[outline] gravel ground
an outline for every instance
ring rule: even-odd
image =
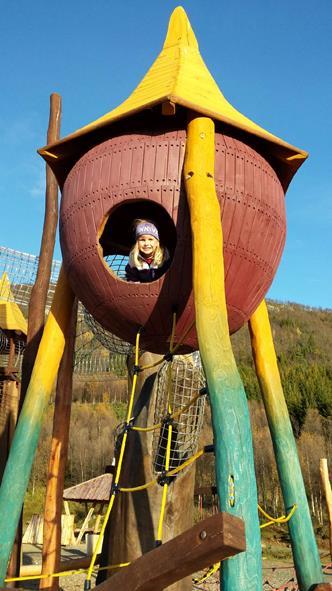
[[[263,591],[272,591],[276,590],[285,591],[297,591],[296,579],[293,566],[288,562],[272,562],[268,560],[263,560]],[[84,587],[85,574],[76,574],[78,575],[60,577],[60,587],[65,591],[83,591]],[[30,545],[25,544],[23,547],[23,564],[41,564],[41,551],[40,546]],[[214,575],[202,583],[193,584],[193,591],[219,591],[219,577]],[[81,545],[77,547],[62,548],[62,559],[68,559],[78,558],[85,555],[85,545]],[[38,580],[30,583],[24,582],[24,588],[31,589],[38,589]],[[326,581],[332,583],[332,568],[328,568],[325,577]],[[95,584],[95,577],[92,580],[92,588]]]

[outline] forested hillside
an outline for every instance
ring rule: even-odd
[[[284,390],[296,437],[299,437],[309,409],[317,409],[321,416],[327,417],[332,415],[332,311],[307,308],[296,304],[282,304],[274,302],[269,302],[269,313],[273,329],[273,333]],[[240,371],[249,400],[260,400],[260,394],[252,360],[248,330],[244,326],[233,338],[234,349]]]

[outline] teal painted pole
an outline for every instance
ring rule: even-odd
[[[30,382],[12,443],[0,490],[0,586],[3,586],[11,553],[34,458],[45,408],[48,402],[64,349],[66,333],[70,318],[74,297],[64,272],[61,270],[51,310],[47,319],[35,362]]]
[[[281,383],[266,303],[263,301],[251,318],[249,324],[253,354],[273,444],[282,492],[286,511],[289,512],[295,503],[298,507],[288,523],[295,567],[300,591],[311,591],[316,584],[323,582],[324,578],[322,572],[320,559],[314,533],[295,441]]]
[[[222,228],[220,218],[220,209],[215,190],[214,177],[214,125],[210,118],[197,117],[188,124],[186,156],[184,167],[186,189],[190,212],[193,243],[193,282],[196,316],[196,327],[201,355],[209,390],[214,437],[216,464],[216,478],[221,510],[242,518],[245,524],[247,548],[245,552],[223,562],[221,572],[221,587],[223,591],[262,591],[261,545],[257,504],[257,494],[249,413],[245,392],[234,359],[229,333],[224,283]]]

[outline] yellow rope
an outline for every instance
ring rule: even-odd
[[[196,401],[202,394],[203,393],[199,392],[183,407],[182,407],[171,415],[172,418],[177,418],[182,414],[186,412]]]
[[[164,356],[163,355],[160,359],[155,362],[154,363],[142,366],[140,366],[140,371],[142,371],[153,368],[161,364],[164,360]]]
[[[148,427],[140,427],[134,426],[133,425],[132,430],[140,432],[150,432],[158,429],[161,428],[162,424],[163,423],[159,423]]]
[[[183,463],[177,467],[171,470],[166,472],[165,476],[167,477],[172,476],[176,474],[184,469],[195,461],[205,453],[203,448],[194,455]],[[129,488],[125,488],[121,487],[118,489],[122,492],[134,492],[146,489],[158,482],[159,480],[155,479],[146,483],[135,487]]]
[[[86,579],[86,581],[90,581],[95,563],[99,552],[103,537],[114,503],[120,477],[128,434],[127,430],[123,435],[115,478],[112,487],[112,493],[97,541],[96,547],[92,556]],[[135,372],[133,378],[131,393],[129,399],[127,411],[126,424],[128,425],[130,421],[133,407],[137,380],[137,372]],[[135,366],[138,367],[139,353],[139,348],[140,332],[138,332],[136,336],[135,353]]]
[[[204,449],[202,449],[199,451],[190,458],[183,463],[177,467],[168,472],[167,471],[167,476],[172,476],[176,474],[184,469],[195,461],[204,454]]]
[[[165,512],[166,508],[168,488],[168,482],[166,478],[164,483],[158,524],[157,533],[157,543],[162,543],[163,525]],[[169,415],[172,413],[172,362],[170,359],[167,369],[167,379],[168,383],[167,388],[168,392],[167,397],[167,411]],[[169,469],[171,452],[172,434],[173,428],[171,423],[168,424],[167,441],[165,463],[165,472],[167,473]],[[170,351],[174,350],[173,349],[176,327],[176,314],[174,311],[172,321],[172,327],[170,343]]]
[[[277,518],[274,518],[264,511],[260,505],[258,505],[258,508],[262,515],[264,515],[269,521],[260,525],[261,530],[262,529],[271,525],[274,523],[280,524],[281,523],[287,523],[291,518],[295,512],[297,508],[297,504],[294,504],[292,508],[288,514],[287,515],[283,515]]]
[[[132,563],[130,562],[124,562],[126,563],[122,563],[111,565],[101,567],[97,567],[97,570],[101,571],[105,570],[109,570],[114,569],[126,567],[130,565]]]
[[[125,492],[125,493],[141,491],[146,489],[156,484],[157,484],[157,479],[154,479],[144,484],[134,487],[121,487],[119,488],[120,492]]]
[[[70,576],[87,572],[87,569],[79,569],[77,570],[67,571],[47,574],[39,575],[34,575],[18,577],[12,577],[5,579],[6,583],[18,581],[33,580],[40,580],[45,579],[49,577],[53,578],[58,577]]]
[[[192,329],[195,324],[195,319],[194,319],[187,328],[182,334],[176,346],[169,351],[173,354],[174,354],[183,343],[186,337]]]
[[[207,580],[209,578],[216,572],[218,571],[221,565],[221,562],[218,562],[209,568],[207,572],[200,578],[193,579],[193,583],[196,584],[200,584]]]
[[[88,572],[88,569],[77,569],[75,570],[63,571],[59,572],[46,574],[25,576],[19,577],[14,577],[6,578],[5,581],[6,583],[24,580],[41,580],[49,577],[53,578],[60,577],[71,576],[81,574]],[[125,563],[122,563],[100,567],[98,566],[94,568],[95,571],[99,571],[108,570],[126,567],[130,565],[130,561]]]
[[[180,338],[175,347],[170,347],[170,353],[173,354],[177,351],[182,344],[186,337],[192,329],[195,324],[195,319],[194,319],[185,330],[182,334]],[[141,371],[153,368],[159,365],[165,360],[165,356],[162,356],[160,359],[153,363],[148,365],[142,366],[140,366],[140,371]]]
[[[161,542],[162,538],[163,524],[167,500],[168,484],[167,480],[163,486],[163,492],[160,512],[157,533],[157,540]],[[165,470],[167,474],[169,469],[171,449],[172,435],[172,427],[171,423],[168,427],[168,435],[166,451],[165,466]]]

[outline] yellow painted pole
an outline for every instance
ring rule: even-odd
[[[249,324],[254,361],[271,434],[285,507],[287,513],[296,503],[297,509],[288,523],[295,566],[300,591],[311,591],[315,584],[323,582],[323,577],[319,555],[312,524],[295,440],[293,433],[281,382],[270,323],[266,304],[264,299],[251,318]]]
[[[245,392],[236,366],[229,335],[224,282],[223,241],[220,209],[215,189],[214,174],[215,147],[214,140],[214,124],[210,118],[198,117],[191,120],[188,126],[184,172],[187,196],[190,212],[193,246],[193,284],[198,342],[207,381],[211,406],[216,462],[216,478],[220,505],[220,509],[242,518],[245,522],[247,551],[224,562],[221,574],[221,584],[223,591],[262,591],[261,547],[257,505],[257,494],[249,413]]]
[[[51,310],[47,319],[35,362],[30,382],[15,433],[0,490],[0,586],[3,585],[9,559],[25,495],[39,437],[44,411],[48,402],[63,353],[65,344],[67,330],[70,319],[74,296],[65,273],[61,270],[57,285]]]

